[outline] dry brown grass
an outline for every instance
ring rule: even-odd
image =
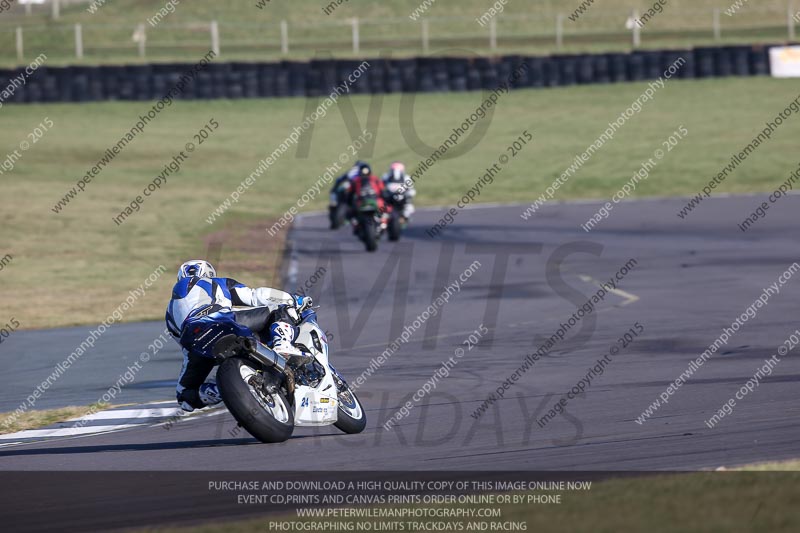
[[[0,434],[7,434],[25,430],[38,429],[53,424],[66,421],[84,415],[93,408],[101,410],[111,408],[110,404],[102,403],[98,403],[87,406],[69,406],[56,409],[27,411],[18,417],[14,418],[12,413],[6,413],[0,414]],[[7,426],[6,421],[11,419]]]

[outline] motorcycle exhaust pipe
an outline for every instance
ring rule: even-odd
[[[283,372],[285,372],[287,364],[286,359],[261,343],[257,341],[255,349],[250,352],[253,358],[268,367],[274,367]]]

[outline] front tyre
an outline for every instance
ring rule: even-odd
[[[338,411],[338,421],[333,425],[344,432],[350,434],[356,434],[362,432],[366,426],[366,415],[363,408],[355,394],[347,387],[339,390],[338,397],[339,404]]]
[[[223,362],[217,372],[217,383],[223,400],[228,409],[240,425],[261,442],[268,443],[284,442],[291,437],[294,427],[293,409],[283,394],[279,391],[269,394],[263,388],[264,381],[275,379],[271,373],[263,373],[252,367],[248,361],[233,356]]]

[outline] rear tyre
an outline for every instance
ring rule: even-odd
[[[373,252],[377,250],[377,240],[374,217],[370,216],[361,217],[361,229],[366,250],[369,252]]]
[[[335,230],[342,226],[346,217],[347,205],[343,204],[337,204],[339,205],[329,207],[330,229]]]
[[[217,383],[223,400],[228,409],[240,425],[261,442],[268,443],[284,442],[291,437],[294,427],[293,409],[282,392],[268,394],[262,389],[261,382],[277,382],[278,378],[268,370],[263,373],[252,367],[246,360],[233,356],[223,362],[217,372]]]
[[[366,426],[366,415],[356,395],[348,388],[339,391],[338,396],[339,405],[338,410],[338,421],[333,425],[344,432],[350,434],[356,434],[362,432]]]

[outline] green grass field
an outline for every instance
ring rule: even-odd
[[[0,272],[6,298],[23,329],[100,322],[161,263],[169,270],[126,316],[124,320],[161,319],[173,280],[172,272],[181,261],[197,256],[218,257],[220,271],[252,284],[274,282],[282,244],[264,231],[304,193],[350,144],[342,116],[335,107],[315,125],[309,158],[297,158],[293,147],[214,225],[205,220],[304,117],[305,99],[179,101],[163,113],[58,215],[50,209],[153,104],[145,102],[41,105],[5,105],[0,111],[0,145],[10,154],[45,117],[53,121],[53,127],[16,162],[14,169],[0,176],[2,239],[0,254],[14,257]],[[635,191],[636,196],[693,195],[782,109],[797,96],[797,83],[766,78],[671,82],[557,193],[556,199],[609,198],[676,128],[684,124],[690,133]],[[465,155],[437,163],[418,183],[420,205],[454,204],[526,128],[534,139],[479,196],[482,202],[532,202],[647,87],[644,83],[543,90],[519,90],[502,97],[483,140]],[[800,117],[789,121],[717,190],[721,192],[771,191],[797,166],[796,138],[800,132]],[[481,101],[481,93],[417,94],[413,111],[419,136],[430,145],[440,144]],[[360,153],[382,172],[391,160],[402,159],[414,170],[422,157],[407,146],[399,122],[401,95],[384,96],[373,153]],[[212,117],[221,125],[174,176],[120,227],[112,221]],[[372,97],[358,96],[350,98],[363,127]],[[306,209],[324,209],[328,200],[324,191]],[[49,282],[47,299],[41,297],[40,286]]]
[[[184,0],[154,28],[147,24],[147,61],[189,60],[210,48],[209,24],[212,19],[219,22],[222,59],[247,61],[307,58],[331,53],[339,57],[353,56],[350,21],[354,16],[360,19],[361,54],[376,55],[383,51],[396,57],[422,54],[421,23],[410,18],[423,0],[350,0],[338,6],[329,16],[322,10],[331,0],[272,0],[256,7],[257,0],[242,0],[224,3],[212,0]],[[20,6],[0,14],[0,65],[24,64],[42,52],[48,55],[48,64],[140,62],[137,45],[132,38],[136,26],[152,18],[166,4],[166,0],[108,0],[93,13],[87,12],[87,3],[64,7],[60,20],[51,20],[49,6],[39,7],[28,17]],[[571,15],[582,0],[507,0],[503,13],[497,17],[498,49],[489,50],[489,28],[476,22],[493,3],[485,0],[436,0],[421,16],[429,22],[430,53],[462,54],[524,53],[545,54],[556,51],[555,26],[556,14]],[[649,48],[678,47],[727,43],[778,42],[788,39],[786,0],[761,0],[747,3],[733,16],[724,13],[733,0],[669,0],[667,6],[642,29],[642,46]],[[602,0],[589,7],[576,21],[565,18],[563,52],[626,50],[631,48],[631,33],[624,25],[633,7],[643,13],[654,4],[653,0]],[[74,24],[82,24],[85,56],[81,62],[74,57]],[[16,58],[15,28],[23,27],[26,61],[20,62]],[[280,23],[283,19],[289,23],[289,55],[280,53]],[[720,40],[715,40],[713,30],[713,8],[722,9]]]

